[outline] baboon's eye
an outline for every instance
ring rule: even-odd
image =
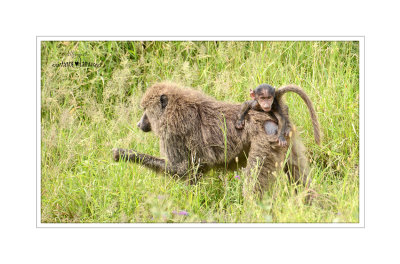
[[[162,109],[163,109],[167,106],[168,102],[168,97],[165,95],[161,95],[160,97],[160,101]]]

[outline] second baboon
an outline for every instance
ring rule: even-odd
[[[277,125],[274,118],[268,114],[255,111],[250,111],[246,117],[247,123],[246,127],[240,131],[235,128],[236,117],[241,105],[218,101],[198,91],[188,88],[184,89],[173,83],[158,83],[148,88],[142,99],[141,103],[144,113],[138,125],[144,132],[153,131],[160,139],[160,153],[166,158],[160,158],[137,152],[133,150],[121,149],[113,149],[115,161],[122,159],[140,163],[154,170],[184,177],[192,167],[196,167],[198,171],[204,172],[211,168],[218,167],[224,167],[228,169],[234,169],[238,166],[245,166],[248,173],[257,165],[259,169],[258,175],[259,189],[263,190],[273,182],[274,178],[272,174],[284,161],[287,147],[279,147],[276,141],[276,135]],[[308,164],[301,141],[295,135],[291,139],[292,145],[287,168],[296,181],[300,180],[304,183],[308,182]]]

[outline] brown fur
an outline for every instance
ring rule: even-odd
[[[255,111],[250,111],[246,118],[247,126],[242,130],[236,130],[235,123],[237,114],[241,105],[218,101],[198,91],[188,88],[183,89],[172,83],[158,83],[148,88],[140,104],[145,109],[144,116],[138,125],[148,127],[160,138],[160,152],[165,159],[154,157],[131,150],[119,149],[114,149],[114,160],[125,159],[136,162],[140,162],[144,165],[156,171],[163,171],[180,176],[186,176],[193,163],[198,165],[199,171],[204,172],[215,167],[236,168],[235,158],[239,156],[239,166],[247,164],[246,170],[248,176],[257,163],[261,165],[258,176],[259,189],[263,190],[272,184],[274,179],[272,173],[284,160],[287,148],[279,147],[276,141],[276,135],[270,135],[265,132],[264,124],[268,121],[275,121],[268,113],[262,113]],[[287,168],[294,179],[306,181],[308,174],[308,165],[304,153],[304,147],[296,137],[291,137],[292,146]],[[160,101],[162,96],[168,99],[165,109]]]

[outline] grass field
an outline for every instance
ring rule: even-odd
[[[45,223],[107,223],[122,222],[127,223],[150,222],[247,222],[359,222],[359,42],[88,42],[76,42],[42,42],[41,47],[41,221]],[[201,90],[219,100],[239,103],[248,100],[248,90],[262,83],[267,83],[277,87],[292,83],[300,85],[307,93],[315,105],[324,139],[319,147],[314,142],[310,118],[306,106],[299,96],[290,93],[286,97],[291,120],[296,126],[308,150],[308,156],[311,162],[312,189],[318,194],[311,206],[303,203],[305,191],[300,186],[298,194],[284,175],[279,175],[273,189],[267,192],[262,199],[243,199],[242,191],[243,179],[242,171],[226,173],[222,170],[214,170],[206,174],[197,185],[191,185],[182,180],[154,173],[140,165],[122,162],[113,162],[111,152],[112,147],[132,148],[145,153],[159,156],[159,142],[153,133],[144,133],[135,126],[143,113],[138,104],[147,87],[156,82],[165,80],[172,81]],[[90,65],[77,66],[73,63],[79,60]],[[72,62],[72,66],[61,62]]]

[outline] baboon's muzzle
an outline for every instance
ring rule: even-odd
[[[137,124],[137,125],[143,132],[147,132],[151,131],[151,125],[148,118],[146,114],[143,114],[142,118],[140,120]]]

